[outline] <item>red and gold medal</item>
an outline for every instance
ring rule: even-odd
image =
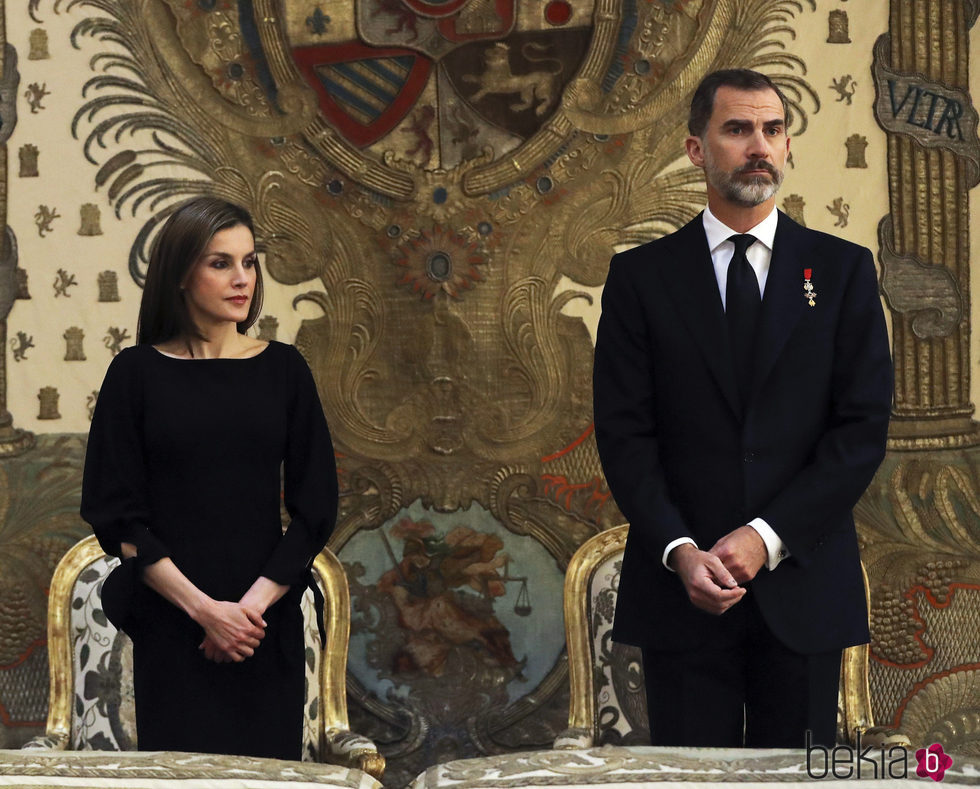
[[[811,281],[812,277],[812,269],[806,268],[804,271],[804,297],[807,301],[810,307],[814,307],[817,294]]]

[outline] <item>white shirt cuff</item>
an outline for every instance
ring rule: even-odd
[[[782,560],[786,558],[790,555],[783,542],[766,521],[761,518],[755,518],[747,524],[754,529],[762,538],[766,546],[767,552],[766,567],[770,570],[774,570]]]
[[[662,562],[665,568],[672,572],[675,572],[669,565],[667,561],[670,553],[674,548],[682,544],[688,543],[697,547],[696,541],[688,537],[683,537],[671,541],[665,548],[662,558]]]

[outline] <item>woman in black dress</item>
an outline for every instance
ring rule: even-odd
[[[300,599],[309,581],[312,562],[334,527],[338,493],[333,449],[311,372],[295,347],[245,336],[261,311],[262,284],[251,219],[245,209],[214,198],[198,198],[176,209],[160,231],[152,249],[140,311],[136,345],[114,357],[101,388],[91,428],[85,464],[81,512],[108,553],[125,559],[103,584],[103,604],[110,619],[132,637],[138,746],[142,750],[179,750],[299,759],[301,755],[304,685],[304,642]],[[281,494],[291,519],[284,532],[280,514]]]

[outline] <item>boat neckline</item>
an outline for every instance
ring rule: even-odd
[[[182,362],[207,361],[245,361],[257,358],[263,355],[272,346],[272,342],[267,342],[265,347],[257,353],[250,356],[240,357],[203,357],[199,358],[195,357],[191,358],[182,357],[170,354],[163,351],[152,345],[150,346],[156,354],[164,358],[171,359]]]

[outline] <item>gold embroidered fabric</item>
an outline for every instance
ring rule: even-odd
[[[335,765],[234,756],[191,753],[161,752],[46,751],[36,750],[0,750],[0,786],[95,787],[106,789],[138,786],[147,789],[178,786],[182,789],[221,789],[225,787],[267,789],[281,785],[296,789],[304,787],[342,787],[346,789],[380,789],[381,783],[359,770]]]
[[[808,771],[806,752],[801,749],[757,749],[669,748],[604,746],[570,751],[540,751],[454,761],[429,768],[412,783],[412,789],[509,789],[516,787],[635,787],[654,784],[683,783],[686,789],[731,785],[752,786],[764,783],[812,782],[825,769],[821,754],[813,753]],[[878,770],[876,779],[871,761],[862,763],[860,789],[897,789],[908,782],[888,776],[889,764],[893,774],[916,780],[914,755],[909,752],[906,763],[891,762],[900,756],[886,753],[884,771],[877,750],[869,756]],[[980,761],[953,755],[953,766],[945,772],[942,786],[980,786]],[[844,763],[838,763],[836,780],[828,773],[823,784],[840,787],[850,783]],[[857,760],[847,763],[852,779],[856,778]]]

